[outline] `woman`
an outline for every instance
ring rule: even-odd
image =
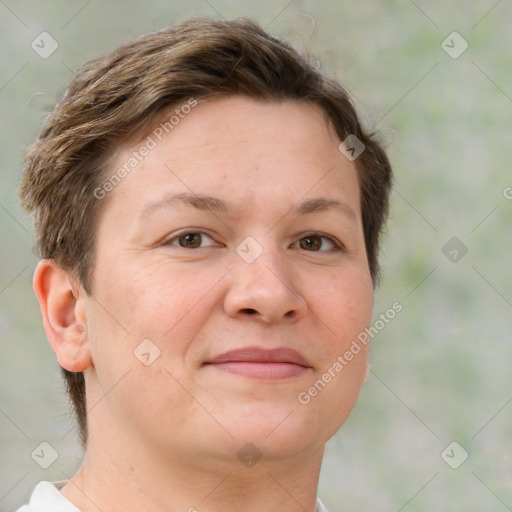
[[[66,379],[85,453],[78,473],[61,482],[40,482],[23,512],[51,506],[66,511],[152,510],[157,511],[324,511],[316,495],[324,445],[348,417],[368,369],[368,344],[357,342],[370,324],[374,289],[377,284],[379,237],[386,219],[392,172],[382,148],[362,128],[346,91],[291,47],[248,19],[225,21],[196,17],[174,27],[143,36],[81,67],[28,152],[21,190],[22,204],[34,215],[41,259],[34,276],[34,288],[40,304],[45,331]]]

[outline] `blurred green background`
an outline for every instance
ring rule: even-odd
[[[34,485],[41,480],[60,480],[72,475],[81,461],[56,360],[46,340],[31,287],[31,275],[36,263],[30,221],[17,205],[16,195],[25,147],[34,139],[46,112],[71,79],[73,69],[82,62],[110,50],[134,36],[198,15],[232,17],[249,15],[274,32],[290,36],[318,55],[327,71],[341,81],[352,94],[367,126],[378,130],[394,165],[396,184],[382,258],[384,278],[375,299],[375,319],[398,300],[405,308],[372,340],[372,372],[348,421],[328,444],[318,492],[331,512],[366,510],[419,512],[437,510],[492,511],[512,510],[512,388],[511,384],[512,284],[512,199],[512,143],[512,4],[511,0],[436,1],[252,1],[198,0],[167,2],[158,0],[114,2],[112,1],[0,1],[1,74],[0,83],[0,142],[1,146],[0,203],[1,254],[0,267],[0,512],[10,512],[27,500]],[[44,470],[33,461],[30,454],[41,441],[48,441],[59,453],[59,461]],[[60,47],[44,60],[30,46],[42,31],[49,31]],[[467,460],[454,470],[440,455],[455,440],[469,453]],[[458,446],[445,457],[453,466],[462,459]]]

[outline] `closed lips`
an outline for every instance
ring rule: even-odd
[[[264,349],[257,347],[249,347],[245,348],[233,350],[223,353],[205,364],[217,364],[231,362],[275,363],[286,363],[293,364],[305,367],[310,367],[305,358],[298,352],[289,348]]]
[[[258,347],[248,347],[242,349],[234,350],[223,353],[207,363],[206,364],[225,372],[249,378],[271,381],[287,379],[298,376],[311,368],[303,356],[295,350],[287,348],[267,349],[262,349]]]

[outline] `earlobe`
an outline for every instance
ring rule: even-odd
[[[76,372],[83,371],[93,365],[86,326],[86,317],[84,303],[85,294],[81,288],[77,286],[71,275],[56,264],[53,260],[46,259],[40,261],[36,268],[33,279],[33,285],[41,310],[44,328],[48,339],[60,366],[69,371]]]

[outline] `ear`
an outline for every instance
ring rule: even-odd
[[[45,259],[39,262],[36,268],[33,279],[33,287],[38,300],[42,314],[43,324],[47,337],[61,367],[72,372],[81,372],[93,365],[88,338],[84,299],[86,294],[70,274],[58,266],[53,260]]]

